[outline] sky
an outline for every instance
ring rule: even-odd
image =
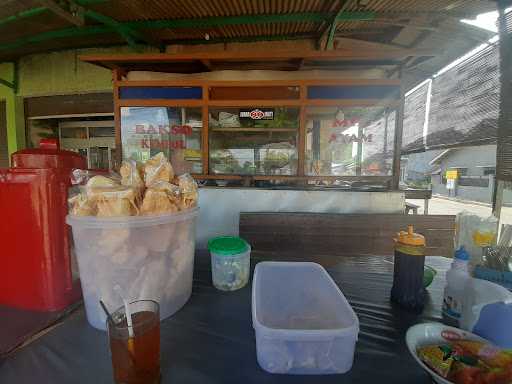
[[[498,32],[496,23],[498,16],[498,11],[492,11],[494,12],[489,12],[478,15],[475,19],[462,19],[461,22],[473,25],[496,33]]]

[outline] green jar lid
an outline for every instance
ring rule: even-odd
[[[220,255],[227,256],[231,256],[240,254],[249,250],[249,244],[244,240],[239,237],[227,236],[212,238],[208,242],[208,247],[209,251]]]

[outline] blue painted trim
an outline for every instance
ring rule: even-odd
[[[400,94],[400,87],[395,85],[366,85],[362,86],[309,86],[307,91],[308,99],[371,99],[394,98],[398,99]]]
[[[119,94],[120,99],[202,99],[202,87],[120,87]]]

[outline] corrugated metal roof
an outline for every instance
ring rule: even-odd
[[[313,12],[328,12],[332,2],[317,0],[306,1],[300,0],[186,0],[152,0],[148,6],[149,1],[133,0],[112,0],[111,2],[94,6],[95,9],[120,21],[147,20],[155,20],[169,17],[175,19],[244,15],[265,14],[279,14]]]
[[[156,42],[163,44],[207,42],[205,36],[209,36],[210,42],[259,40],[309,38],[318,41],[326,32],[338,12],[375,12],[372,16],[375,20],[341,20],[337,23],[336,38],[345,37],[384,44],[408,46],[427,30],[429,36],[420,45],[442,49],[444,45],[451,45],[450,52],[455,52],[454,44],[465,48],[490,34],[459,26],[457,31],[445,29],[447,20],[456,23],[463,16],[470,17],[495,8],[495,2],[490,0],[276,0],[73,0],[87,9],[101,15],[105,24],[101,24],[97,18],[85,17],[86,26],[80,29],[47,10],[28,16],[35,9],[43,7],[37,0],[4,0],[5,6],[0,7],[0,61],[11,59],[30,53],[56,49],[103,45],[126,42],[117,26],[130,24],[132,40]],[[447,62],[440,58],[431,60],[429,70],[438,69]],[[154,25],[163,20],[182,20],[182,26]],[[294,20],[272,20],[271,15],[293,16]],[[268,23],[265,19],[252,20],[256,17],[270,17]],[[242,17],[234,21],[228,17]],[[207,24],[196,25],[198,20]]]
[[[472,0],[386,0],[377,0],[375,1],[369,0],[364,8],[365,9],[379,12],[398,13],[404,14],[405,13],[440,12],[449,12],[465,14],[469,15],[475,12],[479,13],[489,11],[490,5],[488,1]],[[361,8],[356,1],[351,1],[345,10],[358,10]]]
[[[32,8],[39,7],[41,4],[34,0],[5,0],[1,2],[0,11],[0,18],[5,18],[12,15],[25,11]]]

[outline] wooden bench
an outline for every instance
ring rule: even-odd
[[[407,225],[413,225],[415,232],[425,235],[427,243],[426,255],[452,257],[455,228],[455,215],[416,215],[394,214],[340,214],[318,213],[240,213],[239,234],[251,244],[255,257],[259,254],[271,255],[279,259],[310,260],[314,258],[317,262],[328,265],[335,261],[337,257],[367,255],[389,256],[393,255],[394,247],[393,239],[399,230],[406,230]]]

